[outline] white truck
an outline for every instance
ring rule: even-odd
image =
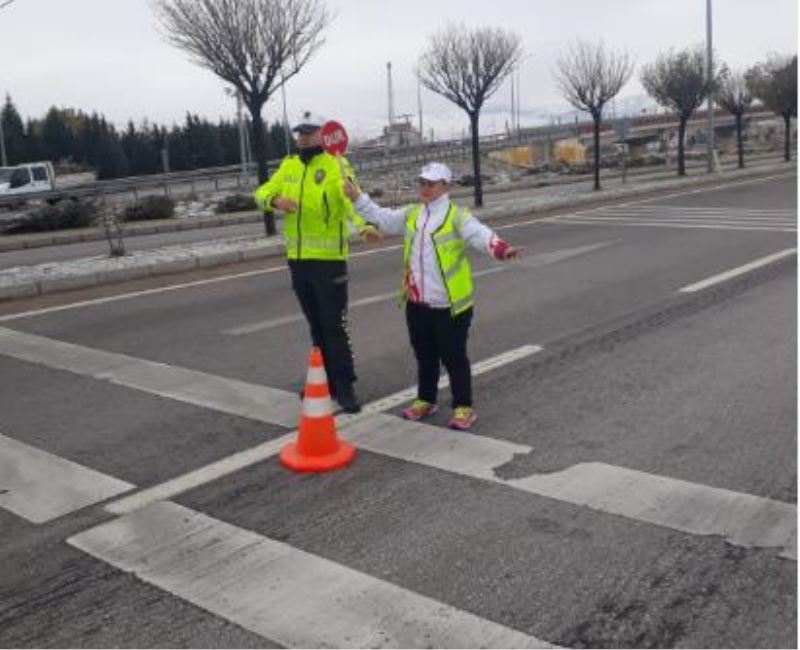
[[[27,163],[11,167],[0,167],[0,197],[22,194],[50,191],[55,189],[55,175],[52,163],[48,161]]]

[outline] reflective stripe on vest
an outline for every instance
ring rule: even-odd
[[[473,305],[473,290],[471,270],[466,253],[466,245],[458,230],[468,212],[458,209],[451,203],[443,223],[432,236],[434,248],[450,303],[451,312],[454,316],[464,311]],[[417,233],[417,221],[423,206],[419,203],[409,213],[407,219],[404,246],[404,275],[410,272],[410,255],[412,243]]]

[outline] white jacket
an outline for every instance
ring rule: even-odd
[[[450,308],[449,300],[445,285],[436,256],[432,235],[442,224],[447,214],[450,204],[449,194],[445,194],[426,206],[424,204],[416,223],[416,234],[412,243],[410,254],[410,269],[413,282],[420,292],[420,301],[434,308]],[[353,204],[357,213],[367,221],[376,225],[381,231],[391,234],[404,234],[408,215],[418,204],[412,204],[399,209],[382,208],[374,202],[363,192]],[[496,237],[495,233],[472,215],[468,215],[459,233],[464,241],[481,252],[491,254],[491,243]]]

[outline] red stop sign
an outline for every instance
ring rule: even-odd
[[[323,126],[321,130],[321,141],[323,149],[329,154],[334,155],[345,155],[349,143],[347,132],[341,124],[335,121],[328,121]]]

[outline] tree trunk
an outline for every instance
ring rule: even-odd
[[[601,189],[600,184],[600,129],[601,113],[596,114],[592,114],[593,120],[594,153],[594,190],[597,191]]]
[[[784,154],[784,158],[787,162],[791,160],[790,137],[790,126],[791,116],[787,113],[783,115],[785,124],[785,131]]]
[[[483,207],[483,196],[479,142],[479,111],[469,114],[471,130],[474,183],[474,203],[475,207]]]
[[[685,166],[684,147],[685,135],[688,118],[680,116],[679,126],[678,151],[678,176],[686,176]]]
[[[258,174],[258,181],[259,185],[265,182],[269,178],[269,174],[264,124],[261,115],[261,106],[253,105],[248,105],[248,109],[251,113],[252,121],[253,136],[252,140],[254,145]],[[266,210],[263,214],[266,237],[277,235],[274,212]]]
[[[738,168],[745,168],[744,160],[743,143],[743,117],[742,113],[738,113],[735,115],[736,121],[737,138],[738,160]]]

